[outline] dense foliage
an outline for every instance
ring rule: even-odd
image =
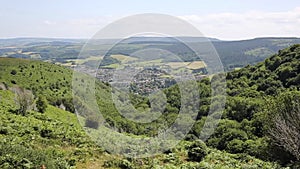
[[[71,167],[77,165],[80,169],[85,162],[89,165],[95,165],[86,158],[98,156],[95,161],[101,163],[101,167],[136,168],[143,166],[147,168],[153,168],[161,166],[165,168],[274,168],[291,165],[297,166],[299,156],[289,150],[287,146],[278,144],[278,140],[272,138],[270,131],[274,131],[274,118],[282,112],[277,105],[287,106],[287,111],[290,103],[279,99],[286,98],[292,98],[297,95],[300,85],[300,45],[295,45],[289,48],[282,50],[277,54],[254,66],[249,66],[226,74],[227,84],[227,97],[225,109],[219,124],[214,133],[205,143],[197,141],[211,108],[217,110],[218,105],[211,105],[211,101],[224,98],[212,97],[210,79],[206,78],[198,82],[199,89],[200,105],[197,114],[197,120],[183,142],[175,148],[153,158],[137,159],[124,158],[106,154],[88,138],[77,121],[76,116],[67,111],[74,111],[73,101],[77,103],[78,108],[84,108],[90,111],[82,117],[85,121],[85,128],[97,129],[100,124],[92,110],[86,107],[86,103],[78,98],[72,99],[71,94],[71,87],[72,71],[63,67],[37,61],[29,61],[20,59],[2,58],[0,64],[1,99],[0,110],[1,116],[0,141],[0,167],[5,168],[34,168],[41,165],[53,166]],[[150,123],[136,123],[123,117],[118,111],[111,98],[112,91],[122,100],[127,100],[123,92],[113,91],[110,85],[96,82],[96,98],[101,112],[106,120],[106,126],[110,126],[119,132],[134,134],[140,137],[155,136],[160,129],[165,128],[173,124],[181,108],[180,97],[180,91],[177,84],[163,91],[167,100],[163,114],[156,120]],[[33,109],[26,109],[24,113],[17,113],[19,108],[16,102],[16,96],[11,89],[18,87],[32,91],[37,110]],[[133,94],[129,96],[130,101],[139,112],[149,112],[152,107],[148,98]],[[80,83],[82,92],[87,93],[91,92],[89,88],[90,83],[85,83],[83,79],[78,78],[74,80]],[[131,112],[133,108],[124,106],[120,111]],[[195,93],[190,92],[188,98],[194,99]],[[57,108],[57,107],[65,107],[66,111]],[[216,75],[212,78],[218,79],[220,75]],[[45,151],[41,151],[41,147],[46,147]],[[159,99],[159,94],[152,97]],[[106,160],[97,161],[100,157]],[[29,150],[24,152],[24,148]],[[221,112],[213,112],[217,114]]]

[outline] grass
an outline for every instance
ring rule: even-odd
[[[71,98],[71,90],[72,74],[72,70],[66,68],[62,66],[47,63],[38,61],[28,60],[22,59],[4,58],[0,58],[0,82],[6,83],[8,86],[12,86],[17,85],[27,89],[34,90],[41,94],[46,96],[50,100],[54,98]],[[15,74],[11,73],[15,70]]]
[[[136,62],[132,65],[134,66],[145,67],[150,66],[154,66],[152,65],[158,66],[163,64],[163,59],[155,59],[157,60],[152,60],[142,61]]]
[[[192,62],[171,62],[167,63],[167,65],[174,69],[186,68],[189,69],[193,70],[202,68],[206,67],[206,64],[202,61],[196,61]]]
[[[77,128],[81,128],[81,126],[78,121],[77,116],[74,114],[72,114],[61,109],[59,109],[53,106],[49,105],[47,108],[47,109],[45,113],[46,116],[51,118],[53,119],[57,119],[64,123],[68,124],[72,124],[73,126]]]
[[[139,59],[132,57],[119,54],[120,55],[111,55],[111,57],[116,59],[120,61],[122,64],[127,63],[131,61],[135,61]]]
[[[263,47],[259,48],[258,48],[246,51],[245,54],[248,55],[256,57],[260,56],[258,57],[266,57],[271,56],[274,52],[267,48]]]
[[[103,56],[91,56],[87,58],[70,59],[66,60],[69,62],[75,62],[77,64],[82,64],[88,61],[98,61],[103,59]]]
[[[166,64],[172,68],[172,69],[176,69],[185,67],[192,62],[170,62]]]
[[[104,68],[109,68],[116,69],[124,67],[123,66],[119,64],[109,64],[111,65],[103,66],[101,67]]]
[[[52,159],[48,159],[48,162],[59,157],[55,155],[59,154],[60,161],[65,160],[71,164],[72,159],[74,159],[78,165],[82,163],[90,162],[88,160],[94,160],[94,157],[101,160],[102,153],[102,149],[96,145],[90,139],[85,133],[79,124],[76,115],[71,113],[49,105],[45,113],[43,114],[33,111],[28,112],[27,116],[23,116],[12,113],[16,108],[14,101],[14,94],[8,90],[0,90],[0,132],[0,142],[17,149],[13,151],[18,151],[23,149],[22,147],[32,151],[32,157],[25,157],[19,156],[13,152],[8,151],[14,156],[15,162],[22,161],[22,158],[26,158],[34,164],[39,166],[43,164],[36,164],[39,162],[34,160],[34,154],[38,152],[41,153],[45,152],[49,150],[52,154],[54,152]],[[0,161],[0,168],[3,167],[1,162],[4,160],[7,163],[13,163],[3,157]],[[49,134],[45,137],[41,134],[44,130]],[[21,146],[19,150],[17,144]],[[16,168],[22,167],[20,165]]]
[[[193,62],[192,62],[189,64],[187,66],[188,69],[193,69],[191,70],[200,69],[206,67],[206,64],[202,61],[195,61]]]

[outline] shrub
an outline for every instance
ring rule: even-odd
[[[46,111],[47,105],[47,100],[43,97],[38,97],[38,100],[36,101],[36,105],[38,112],[43,113]]]
[[[85,122],[85,127],[96,129],[98,129],[99,125],[99,122],[96,120],[92,118],[88,117]]]
[[[197,140],[198,141],[194,141],[188,148],[188,157],[190,161],[194,161],[198,162],[202,161],[203,158],[208,154],[208,150],[207,147],[204,142]]]
[[[14,88],[13,90],[15,93],[16,94],[15,101],[18,107],[18,113],[24,116],[25,114],[26,116],[27,111],[31,110],[33,106],[33,100],[34,97],[31,91],[26,90],[22,88]]]
[[[269,133],[275,144],[279,146],[284,148],[287,152],[291,153],[299,162],[300,160],[300,146],[299,142],[300,132],[300,127],[299,123],[300,119],[300,94],[297,90],[297,92],[287,92],[280,95],[273,102],[268,110],[269,116],[273,124],[270,126]]]
[[[40,132],[41,137],[45,138],[49,138],[53,137],[53,131],[49,129],[42,129]]]
[[[0,142],[0,168],[7,169],[13,168],[18,169],[36,168],[40,168],[42,165],[48,168],[55,169],[66,169],[71,168],[71,167],[68,162],[64,159],[64,154],[56,150],[51,149],[47,150],[34,149],[30,148],[20,145],[12,145],[2,142]]]
[[[236,139],[234,139],[228,143],[226,149],[228,152],[233,153],[242,153],[244,150],[244,142],[240,140]]]
[[[16,75],[17,73],[17,71],[16,70],[12,70],[11,73],[12,75]]]
[[[130,169],[134,168],[132,164],[127,160],[111,160],[109,161],[105,161],[103,167],[106,168],[113,168],[111,167],[115,168],[117,167],[123,169]]]

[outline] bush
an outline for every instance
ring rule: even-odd
[[[38,97],[38,100],[36,101],[36,105],[38,112],[43,113],[46,111],[47,105],[47,100],[43,97]]]
[[[300,124],[299,126],[300,116],[299,112],[300,108],[300,93],[297,91],[293,92],[289,92],[283,93],[276,98],[270,106],[267,113],[272,122],[269,130],[269,134],[273,140],[274,144],[284,148],[288,152],[292,154],[299,162],[300,160],[300,146],[299,142],[300,132]]]
[[[53,136],[53,131],[49,129],[42,129],[40,133],[41,137],[46,138],[52,138]]]
[[[17,71],[16,70],[12,70],[11,73],[12,75],[16,75],[17,73]]]
[[[226,149],[228,152],[233,153],[243,153],[244,149],[244,142],[240,140],[236,139],[234,139],[228,143]]]
[[[194,161],[198,162],[202,161],[203,158],[208,154],[208,150],[207,147],[204,142],[200,141],[194,141],[188,148],[188,157],[190,161]]]
[[[39,168],[43,165],[48,168],[55,169],[65,169],[72,168],[64,158],[64,154],[61,153],[55,150],[46,150],[34,149],[26,147],[19,145],[10,145],[6,143],[2,142],[0,142],[0,168],[7,169],[13,168],[16,169],[24,169]]]
[[[85,127],[91,128],[94,129],[98,129],[99,125],[99,122],[96,120],[92,118],[87,118],[85,122]]]
[[[105,161],[103,167],[106,168],[113,168],[111,167],[115,168],[117,167],[123,169],[130,169],[134,168],[132,164],[127,160],[111,160],[109,161]]]
[[[23,89],[24,88],[17,88],[19,87],[11,89],[15,92],[16,96],[15,101],[18,107],[18,113],[24,116],[26,115],[27,111],[31,110],[33,106],[34,101],[34,97],[31,91]]]

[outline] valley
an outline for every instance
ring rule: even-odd
[[[299,151],[295,151],[289,146],[300,147],[291,137],[292,142],[285,142],[279,137],[273,137],[281,134],[276,125],[289,123],[297,126],[289,117],[296,117],[293,110],[298,110],[300,95],[299,91],[300,83],[300,45],[293,45],[287,48],[281,49],[275,54],[267,52],[268,56],[264,56],[264,47],[249,50],[246,55],[263,55],[254,62],[247,60],[247,66],[237,69],[218,74],[206,74],[206,64],[200,60],[188,60],[181,62],[171,61],[167,58],[160,59],[152,58],[146,61],[141,58],[118,53],[100,57],[96,57],[97,51],[93,56],[75,61],[73,56],[67,54],[60,59],[46,58],[28,58],[32,53],[21,52],[26,58],[14,57],[13,53],[16,48],[3,47],[1,51],[12,50],[9,56],[4,52],[0,61],[0,139],[0,168],[37,168],[44,165],[48,168],[187,168],[278,168],[299,167]],[[123,154],[132,154],[138,145],[134,142],[126,148],[114,144],[124,141],[116,134],[110,133],[111,129],[117,133],[141,139],[145,139],[159,135],[161,130],[176,124],[174,130],[178,136],[182,134],[179,129],[188,126],[188,119],[196,114],[195,122],[190,130],[176,146],[160,154],[143,158],[134,158],[112,153],[108,148],[112,148]],[[199,106],[196,111],[185,107],[185,119],[182,124],[176,122],[182,110],[180,84],[175,81],[176,73],[180,75],[185,73],[194,75],[199,90],[187,93],[186,97],[191,100],[197,94],[200,100]],[[140,72],[133,76],[133,81],[123,81],[129,86],[129,94],[115,88],[112,77],[120,69],[124,73],[123,69]],[[213,134],[206,141],[200,141],[201,132],[208,118],[221,115],[221,119]],[[221,90],[220,86],[226,82],[226,102],[224,111],[218,112],[222,97],[213,95],[211,82],[215,80],[214,91]],[[90,98],[82,99],[81,95],[88,96],[94,94],[101,116],[94,111],[94,107],[89,107]],[[161,111],[155,120],[148,122],[135,122],[131,119],[141,119],[148,117],[155,116]],[[106,133],[105,147],[96,143],[94,139]],[[156,90],[161,91],[165,97],[166,103],[159,93],[148,96]],[[155,110],[154,104],[163,104],[163,110]],[[79,76],[74,76],[74,71],[79,68],[83,68]],[[62,46],[48,51],[65,50],[66,46]],[[291,41],[276,42],[282,47]],[[95,94],[91,88],[91,81],[95,81],[94,89]],[[87,75],[96,73],[96,79]],[[74,82],[80,88],[74,91]],[[115,102],[114,95],[122,101]],[[42,45],[34,47],[41,49],[46,47]],[[95,67],[100,67],[96,72],[92,72]],[[75,62],[71,65],[63,65],[69,62]],[[145,155],[152,152],[138,152]],[[222,76],[226,76],[226,81],[222,81]],[[292,115],[285,117],[286,112]],[[96,62],[103,63],[98,66]],[[131,106],[127,106],[127,100]]]

